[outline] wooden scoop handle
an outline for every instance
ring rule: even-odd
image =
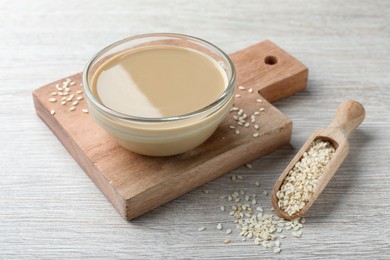
[[[363,106],[359,102],[352,100],[348,100],[341,103],[338,108],[336,113],[330,126],[332,128],[336,128],[342,132],[346,137],[357,127],[361,124],[365,117],[365,110]]]

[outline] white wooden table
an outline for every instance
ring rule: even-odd
[[[39,0],[10,1],[0,0],[0,7],[0,230],[0,259],[85,258],[226,258],[357,259],[390,259],[390,72],[390,1],[385,1],[254,1],[143,1],[49,1]],[[310,69],[309,84],[306,91],[274,104],[294,121],[294,126],[291,144],[254,162],[253,169],[241,168],[206,185],[209,195],[198,189],[131,222],[124,221],[71,157],[42,121],[36,116],[33,108],[31,93],[37,87],[82,70],[87,61],[94,53],[110,43],[128,36],[151,32],[175,32],[193,35],[209,40],[230,53],[264,39],[270,39],[302,61]],[[217,197],[242,189],[259,194],[259,202],[268,212],[271,206],[270,199],[261,194],[265,190],[270,191],[278,176],[313,130],[329,124],[338,104],[346,98],[353,98],[363,103],[367,111],[366,121],[350,136],[350,154],[329,185],[307,215],[302,239],[295,239],[289,236],[282,241],[282,252],[278,255],[250,242],[242,242],[228,214],[219,210],[220,205],[229,206]],[[215,228],[219,222],[234,230],[230,237]],[[229,178],[232,174],[245,176],[243,181],[230,182]],[[232,243],[223,245],[225,238],[230,238]],[[198,232],[199,226],[206,226],[206,231]],[[256,188],[255,181],[260,181],[262,187]]]

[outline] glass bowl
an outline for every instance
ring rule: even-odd
[[[135,36],[121,40],[106,47],[96,54],[88,63],[83,73],[82,82],[90,114],[97,124],[107,131],[123,147],[129,150],[140,154],[152,156],[169,156],[186,152],[198,146],[208,139],[229,112],[233,102],[233,96],[235,88],[235,68],[229,57],[220,49],[211,43],[195,37],[185,35],[169,33],[154,33]],[[91,87],[91,81],[98,68],[106,60],[116,54],[136,48],[154,45],[165,45],[185,47],[199,51],[207,55],[218,63],[226,74],[227,80],[227,86],[221,95],[210,104],[198,110],[185,114],[158,118],[140,117],[115,111],[106,106],[93,95]]]

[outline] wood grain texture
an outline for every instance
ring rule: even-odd
[[[241,85],[243,81],[253,87],[253,92],[237,89],[235,93],[240,94],[240,98],[235,98],[234,104],[248,114],[249,122],[251,115],[257,112],[256,122],[262,129],[256,130],[251,122],[250,127],[238,126],[232,115],[239,116],[237,112],[232,111],[225,119],[214,133],[205,143],[190,151],[179,155],[159,158],[139,155],[128,151],[121,147],[80,108],[86,104],[83,98],[73,111],[69,111],[70,105],[59,104],[63,96],[52,96],[51,92],[57,92],[56,85],[60,86],[68,79],[75,86],[69,86],[71,93],[75,98],[84,96],[76,94],[81,88],[81,73],[57,81],[35,90],[33,95],[36,112],[56,135],[79,164],[123,217],[128,220],[135,218],[249,162],[275,150],[289,143],[292,130],[292,122],[256,93],[266,89],[266,96],[272,99],[279,99],[300,91],[306,87],[308,70],[305,66],[270,41],[265,41],[234,53],[231,57],[237,69],[237,84]],[[269,55],[279,58],[275,65],[264,62]],[[237,135],[234,130],[228,127],[234,124],[241,133]],[[257,138],[252,137],[254,133],[260,134]],[[49,102],[53,98],[59,102]],[[259,97],[263,103],[256,102]],[[247,75],[250,80],[242,76]],[[50,114],[53,109],[55,114]]]
[[[163,258],[244,259],[389,259],[390,228],[390,119],[390,76],[388,72],[390,52],[390,1],[323,1],[296,0],[293,4],[289,1],[169,1],[162,3],[156,0],[110,1],[58,1],[28,0],[10,1],[0,0],[0,153],[0,259],[102,258],[107,259],[159,259]],[[107,44],[134,34],[162,31],[184,33],[207,39],[230,53],[265,39],[270,39],[296,57],[310,68],[309,85],[305,91],[273,104],[293,121],[292,144],[252,162],[253,169],[243,167],[148,213],[130,223],[122,219],[42,121],[35,115],[30,93],[37,87],[83,69],[88,59]],[[349,153],[337,173],[307,214],[302,238],[294,239],[289,235],[282,243],[282,251],[279,256],[248,241],[242,242],[228,212],[219,211],[219,205],[232,206],[227,202],[217,198],[241,189],[258,194],[258,203],[270,213],[271,199],[261,193],[265,190],[270,191],[278,177],[313,131],[330,123],[338,104],[345,99],[355,99],[363,104],[367,112],[365,120],[349,137],[350,148]],[[233,182],[229,178],[233,175],[242,175],[245,179]],[[217,223],[224,223],[224,230],[219,232],[216,228]],[[229,237],[222,231],[231,228],[233,232]],[[230,237],[232,244],[223,245],[223,240]],[[208,227],[202,232],[197,231],[200,226]],[[261,182],[258,189],[254,184],[255,180]],[[202,189],[209,189],[209,194],[202,193]]]

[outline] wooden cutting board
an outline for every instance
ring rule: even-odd
[[[288,143],[292,133],[292,122],[269,103],[293,94],[304,89],[307,82],[308,70],[304,65],[270,41],[264,41],[230,55],[237,69],[237,86],[243,85],[247,90],[235,90],[241,96],[235,98],[235,106],[243,109],[248,116],[259,110],[260,114],[255,117],[259,128],[258,132],[252,123],[249,127],[239,126],[233,117],[238,111],[232,111],[217,130],[205,143],[193,150],[180,155],[160,158],[138,155],[122,148],[82,110],[87,104],[83,98],[73,111],[69,110],[71,104],[61,105],[61,96],[52,96],[51,92],[58,92],[55,85],[63,83],[67,79],[62,79],[42,87],[33,92],[34,105],[37,113],[59,139],[69,152],[124,218],[129,220],[141,215],[243,165]],[[84,95],[76,92],[81,89],[81,73],[68,77],[73,83],[69,87],[74,95],[73,100]],[[230,129],[229,125],[234,125],[237,129]],[[258,137],[252,136],[256,132],[260,133]],[[250,87],[255,93],[247,92]],[[51,97],[57,101],[51,102]],[[234,133],[238,129],[240,134]],[[55,114],[50,114],[53,109]],[[264,101],[260,103],[256,99]]]

